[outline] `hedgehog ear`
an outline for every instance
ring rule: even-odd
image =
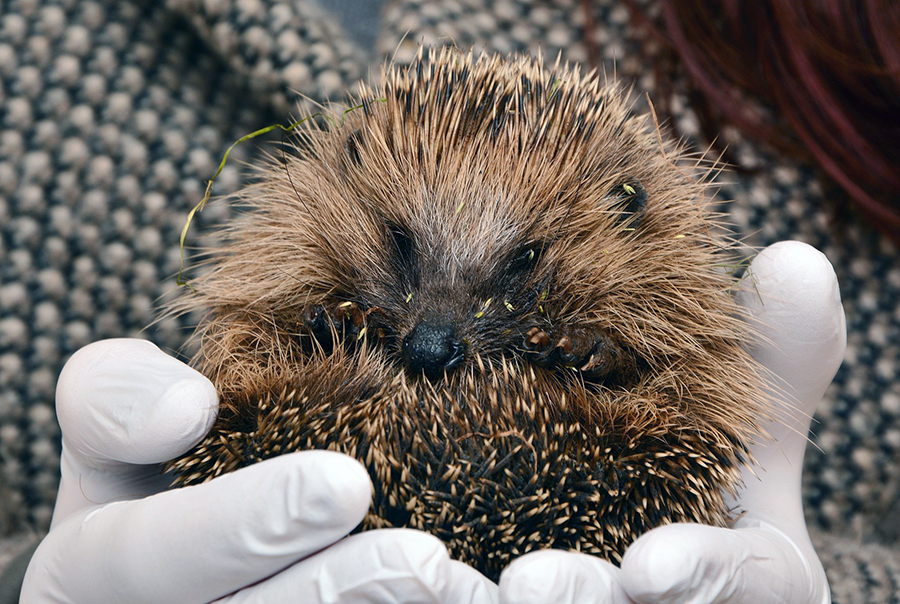
[[[617,223],[633,228],[638,228],[646,212],[647,198],[647,192],[639,181],[631,180],[613,188],[608,197],[612,202],[612,209],[616,214]]]

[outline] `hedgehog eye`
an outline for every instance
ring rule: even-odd
[[[389,224],[388,228],[393,244],[395,253],[398,259],[403,263],[408,265],[413,263],[415,251],[412,237],[406,229],[396,224]]]
[[[534,268],[537,264],[543,252],[544,246],[537,243],[533,243],[521,246],[512,257],[510,268],[510,272],[519,272],[528,271]]]
[[[358,130],[354,130],[347,138],[345,142],[345,148],[348,156],[355,165],[360,166],[362,162],[359,150],[361,143],[361,132]]]
[[[632,228],[637,228],[640,224],[645,214],[647,201],[647,193],[643,186],[637,181],[631,181],[616,186],[609,194],[613,201],[613,208],[617,213],[616,219],[621,224],[625,224]]]

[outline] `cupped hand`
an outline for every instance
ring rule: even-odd
[[[846,342],[846,330],[837,281],[829,261],[815,249],[800,242],[782,242],[765,249],[755,258],[749,270],[750,286],[738,296],[762,335],[751,353],[771,373],[769,393],[778,416],[766,427],[771,438],[752,447],[756,465],[743,472],[745,486],[734,506],[746,512],[730,529],[683,523],[664,526],[650,531],[631,544],[619,568],[603,560],[582,554],[549,550],[532,553],[515,560],[504,572],[500,581],[500,602],[507,604],[821,604],[831,602],[824,570],[809,540],[802,509],[800,477],[810,418],[843,358]]]
[[[160,473],[159,464],[181,455],[206,435],[215,419],[218,406],[216,391],[206,378],[143,340],[111,340],[93,344],[76,353],[63,369],[57,389],[57,410],[63,434],[62,480],[50,532],[31,559],[22,592],[22,601],[29,604],[72,603],[134,603],[285,602],[336,603],[371,602],[388,604],[415,603],[496,602],[496,586],[469,567],[450,560],[442,543],[417,531],[376,531],[344,538],[363,519],[370,502],[371,484],[363,467],[347,456],[325,451],[296,453],[263,462],[193,487],[168,491],[169,478]]]

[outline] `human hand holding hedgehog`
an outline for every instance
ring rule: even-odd
[[[730,263],[727,240],[714,221],[709,199],[676,147],[664,142],[627,110],[617,90],[565,66],[546,73],[538,60],[468,57],[448,50],[404,70],[390,71],[379,90],[362,89],[357,109],[331,128],[308,125],[285,155],[264,167],[257,182],[239,195],[249,208],[178,309],[204,312],[194,365],[213,382],[222,404],[211,431],[198,445],[167,466],[188,489],[158,494],[143,501],[176,501],[179,493],[232,492],[228,485],[271,470],[273,461],[231,472],[292,451],[332,448],[362,461],[375,489],[358,534],[266,581],[283,587],[321,579],[322,559],[381,559],[351,554],[352,547],[402,534],[414,551],[422,533],[372,530],[401,526],[430,532],[443,542],[440,571],[424,573],[444,585],[471,585],[489,600],[498,594],[470,565],[494,581],[502,575],[500,597],[511,602],[563,601],[581,585],[593,596],[606,582],[621,601],[687,601],[671,589],[691,590],[690,601],[766,601],[742,589],[757,580],[772,585],[773,565],[735,562],[719,552],[776,553],[784,562],[776,571],[817,567],[797,504],[783,507],[779,498],[796,502],[804,428],[765,384],[768,365],[808,404],[808,368],[761,353],[808,341],[798,331],[762,344],[757,362],[747,350],[755,336],[745,315],[758,309],[748,297],[737,303],[731,293],[742,286],[720,268]],[[810,571],[790,598],[820,594],[825,578]],[[137,509],[120,503],[87,515],[91,522]],[[789,307],[783,317],[821,316],[822,308]],[[45,553],[69,543],[62,520]],[[766,473],[749,481],[755,452]],[[319,548],[341,536],[337,529],[319,536]],[[531,553],[543,548],[579,551],[582,555]],[[239,548],[225,547],[224,559],[237,564]],[[762,298],[776,276],[754,283]],[[767,430],[777,439],[771,449],[761,445]],[[698,544],[692,556],[681,555],[686,542]],[[722,599],[707,590],[725,584]],[[213,572],[198,576],[208,590]],[[784,303],[778,284],[771,299]],[[225,587],[240,589],[230,573]]]
[[[845,321],[837,281],[830,263],[819,251],[799,242],[780,242],[760,252],[749,270],[755,288],[737,295],[760,328],[761,337],[752,354],[770,371],[772,387],[770,391],[779,418],[767,428],[772,440],[759,442],[752,449],[756,467],[744,471],[745,486],[732,504],[744,513],[729,529],[679,523],[651,530],[629,547],[619,568],[603,560],[568,552],[546,549],[515,560],[500,578],[501,600],[506,604],[606,602],[613,604],[765,604],[769,603],[820,604],[831,602],[828,583],[808,535],[801,502],[801,472],[809,420],[842,361],[846,343]]]
[[[196,487],[168,491],[171,479],[161,474],[158,464],[183,454],[209,431],[219,406],[215,390],[205,377],[143,340],[100,341],[78,351],[62,370],[57,391],[58,414],[63,433],[62,478],[51,530],[33,557],[26,576],[21,602],[40,604],[66,602],[98,604],[243,602],[292,603],[303,593],[303,602],[442,603],[496,601],[496,586],[469,567],[449,559],[443,546],[434,537],[413,531],[374,531],[337,542],[360,522],[369,504],[371,484],[363,468],[349,457],[320,450],[289,455]]]
[[[207,379],[143,341],[116,340],[97,343],[80,351],[67,365],[59,382],[58,403],[64,433],[63,478],[52,530],[32,562],[22,602],[208,602],[233,590],[240,594],[224,601],[291,601],[296,593],[311,594],[325,573],[332,573],[334,594],[344,589],[355,597],[382,602],[421,602],[421,588],[440,592],[443,578],[455,576],[455,590],[444,602],[493,601],[492,589],[449,560],[439,543],[403,531],[381,543],[360,541],[324,551],[296,564],[290,564],[344,536],[359,521],[368,505],[368,478],[353,461],[334,454],[286,456],[199,486],[154,496],[167,488],[152,465],[183,453],[206,434],[215,416],[217,397]],[[598,558],[553,549],[519,557],[501,576],[500,600],[508,604],[600,602],[765,604],[779,602],[819,604],[828,601],[827,583],[807,537],[801,509],[799,475],[808,419],[842,358],[844,343],[843,315],[833,272],[824,257],[804,244],[786,243],[764,250],[751,267],[756,289],[740,297],[763,327],[767,341],[753,353],[780,381],[775,401],[796,420],[772,430],[776,443],[754,447],[758,477],[749,474],[736,506],[747,511],[732,530],[685,524],[654,529],[638,540],[625,556],[622,570]],[[405,574],[378,564],[403,547],[413,550]],[[280,504],[293,495],[299,515],[289,519]],[[285,525],[278,544],[266,543],[274,534],[273,525]],[[132,501],[106,511],[103,501]],[[383,531],[358,535],[385,536]],[[350,566],[353,576],[339,573]]]

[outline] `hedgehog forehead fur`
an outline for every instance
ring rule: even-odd
[[[289,154],[272,158],[240,196],[250,211],[227,231],[225,247],[211,253],[210,267],[175,309],[204,311],[195,364],[215,382],[227,407],[207,442],[173,466],[184,482],[195,482],[281,452],[312,447],[337,448],[366,462],[375,483],[376,500],[366,526],[408,525],[430,530],[447,541],[452,553],[492,574],[516,554],[546,545],[591,551],[615,559],[639,531],[676,520],[727,522],[722,492],[735,489],[740,466],[765,414],[758,370],[742,347],[749,334],[728,292],[733,280],[717,268],[727,261],[727,241],[713,220],[703,184],[692,177],[676,147],[662,141],[642,117],[631,115],[617,88],[567,65],[545,69],[540,59],[466,55],[445,49],[422,56],[409,68],[388,69],[379,88],[365,87],[340,124],[303,129]],[[580,488],[558,487],[571,472]]]

